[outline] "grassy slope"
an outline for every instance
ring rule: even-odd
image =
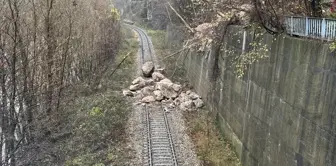
[[[80,166],[93,165],[97,166],[112,165],[130,165],[130,160],[132,156],[131,148],[127,147],[127,140],[125,132],[125,125],[132,106],[126,101],[121,92],[122,88],[126,86],[133,76],[135,69],[136,54],[138,47],[137,41],[132,32],[124,32],[125,39],[119,54],[115,62],[106,74],[101,82],[101,89],[93,90],[85,86],[79,85],[72,90],[77,92],[68,98],[73,98],[65,108],[66,112],[62,118],[66,119],[68,126],[64,127],[71,134],[68,138],[63,140],[59,143],[56,151],[65,155],[64,162],[60,162],[59,164],[71,166]],[[128,54],[130,55],[112,76],[112,71],[123,58]]]
[[[203,163],[203,165],[224,166],[239,166],[240,163],[232,147],[229,142],[222,137],[217,127],[216,121],[214,117],[210,116],[210,112],[205,109],[198,111],[192,112],[188,112],[184,113],[185,119],[187,125],[188,131],[188,135],[192,138],[193,142],[196,147],[197,154],[199,158]],[[187,81],[184,76],[184,70],[182,66],[176,65],[176,60],[178,59],[178,55],[172,56],[166,59],[165,56],[170,55],[169,51],[165,46],[165,35],[166,35],[164,31],[158,31],[147,29],[148,34],[151,36],[155,49],[157,56],[161,59],[165,58],[162,62],[163,62],[166,68],[168,76],[174,81],[178,81],[182,83]]]

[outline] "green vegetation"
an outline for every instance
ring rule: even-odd
[[[261,31],[261,27],[257,27],[254,29],[253,36],[253,41],[250,42],[247,49],[244,53],[237,55],[236,56],[235,51],[231,50],[225,50],[229,55],[234,57],[234,61],[233,59],[232,64],[234,71],[235,75],[239,78],[243,77],[245,74],[249,66],[258,61],[269,57],[269,51],[268,47],[264,42],[264,38],[263,40],[264,33],[259,31]],[[234,54],[232,55],[229,54]]]
[[[330,51],[334,51],[336,48],[336,41],[334,41],[330,43],[329,46]]]

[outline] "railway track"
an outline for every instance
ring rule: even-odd
[[[145,105],[143,108],[143,123],[145,131],[143,132],[144,140],[144,150],[143,157],[144,165],[149,166],[177,166],[178,164],[175,148],[174,141],[170,127],[170,122],[168,118],[169,114],[163,108],[162,104],[152,106],[154,105]],[[140,60],[142,64],[148,61],[153,61],[155,64],[155,56],[154,58],[151,42],[149,38],[145,32],[141,29],[137,27],[132,25],[127,25],[132,29],[137,32],[140,38],[141,46],[141,56]]]
[[[147,34],[141,29],[137,27],[132,25],[128,25],[129,27],[138,33],[140,39],[141,47],[141,63],[143,64],[148,61],[152,61],[154,62],[155,60],[152,49],[153,49],[151,43],[151,42]]]
[[[177,166],[178,164],[176,156],[172,134],[170,130],[169,121],[167,115],[167,113],[163,110],[161,105],[161,109],[156,111],[148,109],[148,107],[146,104],[145,108],[147,132],[147,140],[145,148],[147,151],[145,158],[147,158],[147,162],[146,165],[153,166]]]

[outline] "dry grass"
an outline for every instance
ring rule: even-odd
[[[216,120],[205,110],[200,110],[193,112],[185,112],[184,115],[186,123],[188,127],[188,133],[195,145],[197,150],[197,154],[205,166],[239,166],[240,163],[230,143],[222,137],[216,125]]]

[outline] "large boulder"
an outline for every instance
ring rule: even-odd
[[[142,68],[142,72],[145,77],[151,77],[153,72],[154,72],[155,68],[154,63],[150,61],[146,62],[145,64],[143,64]]]
[[[141,90],[141,93],[145,96],[149,96],[153,94],[154,88],[155,87],[149,86],[145,87]]]
[[[172,87],[175,92],[179,92],[182,88],[182,86],[178,84],[173,84]]]
[[[158,72],[154,72],[152,75],[153,80],[157,82],[161,81],[161,80],[165,79],[165,76],[162,74]]]
[[[157,85],[161,85],[159,86],[166,88],[171,88],[173,84],[172,81],[166,78],[157,83]]]
[[[194,92],[191,92],[189,95],[189,97],[193,100],[195,100],[201,98],[199,95]]]
[[[204,106],[204,102],[200,99],[199,98],[193,101],[193,102],[196,108],[202,108]]]
[[[148,96],[144,97],[141,101],[143,103],[150,103],[155,101],[155,100],[154,96]]]
[[[156,83],[156,87],[155,88],[156,90],[160,90],[163,96],[169,99],[174,99],[178,97],[178,95],[174,90],[172,86],[173,86],[173,85],[172,81],[166,78],[162,80],[161,81]]]
[[[161,101],[165,98],[164,97],[161,92],[160,90],[156,90],[153,92],[155,96],[156,101],[157,99],[157,101]]]

